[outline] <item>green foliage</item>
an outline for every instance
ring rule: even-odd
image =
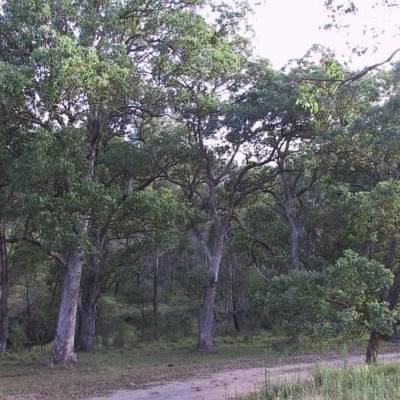
[[[384,288],[392,283],[393,274],[381,264],[362,257],[350,250],[346,250],[341,258],[321,272],[299,270],[273,278],[268,290],[266,299],[270,309],[278,316],[276,322],[289,337],[298,339],[302,334],[317,341],[323,341],[332,336],[340,334],[350,337],[360,336],[366,329],[370,330],[375,329],[383,333],[390,333],[397,318],[397,312],[390,309],[388,302],[382,302],[378,299]]]
[[[287,335],[294,340],[299,340],[300,335],[307,335],[313,338],[322,338],[329,333],[329,326],[327,323],[330,309],[326,301],[326,292],[324,287],[321,274],[317,272],[297,270],[285,275],[275,277],[268,288],[267,299],[273,312],[277,315],[278,319],[276,322]]]
[[[9,330],[9,335],[10,347],[16,350],[16,351],[20,351],[25,348],[28,344],[29,339],[28,338],[26,334],[25,329],[24,327],[17,323],[13,323],[15,324],[11,324],[11,326]]]
[[[378,296],[383,290],[386,285],[390,285],[393,280],[393,274],[381,264],[375,261],[360,256],[352,250],[346,250],[341,258],[336,261],[334,265],[330,266],[326,269],[326,284],[329,291],[329,299],[344,303],[349,307],[354,306],[357,310],[361,310],[370,302],[378,302]]]
[[[215,4],[199,0],[87,2],[7,0],[0,7],[0,222],[6,224],[12,278],[10,303],[14,322],[9,340],[16,345],[47,343],[54,332],[55,306],[63,273],[48,258],[66,259],[71,245],[79,245],[84,254],[83,284],[96,280],[100,297],[97,332],[105,345],[127,346],[138,340],[191,335],[196,327],[209,260],[221,258],[212,275],[220,274],[215,307],[220,317],[241,305],[246,312],[239,316],[241,328],[279,327],[293,340],[320,340],[339,334],[356,337],[366,329],[388,333],[397,317],[396,300],[382,301],[384,292],[399,293],[391,272],[397,268],[399,235],[400,63],[389,70],[352,81],[353,72],[341,65],[330,51],[316,46],[290,70],[275,72],[267,60],[252,60],[244,25],[248,4]],[[154,266],[152,254],[168,253],[159,270],[158,315],[152,316]],[[290,272],[295,225],[297,229],[300,270]],[[336,1],[325,2],[336,14],[357,12],[354,3],[343,6]],[[210,7],[212,16],[204,17],[202,6]],[[232,330],[231,319],[218,332]],[[188,227],[197,228],[195,237]]]

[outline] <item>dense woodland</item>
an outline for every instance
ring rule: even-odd
[[[216,4],[201,0],[115,0],[93,1],[4,0],[0,17],[0,250],[1,283],[0,314],[0,355],[9,350],[52,343],[51,361],[55,363],[76,361],[76,350],[89,351],[98,346],[122,346],[136,342],[198,335],[196,350],[211,351],[213,335],[269,329],[292,342],[324,341],[332,337],[353,338],[371,332],[371,339],[391,334],[396,330],[400,285],[400,65],[391,56],[384,64],[356,72],[339,63],[330,51],[315,45],[302,60],[293,60],[284,70],[274,70],[268,61],[253,56],[247,23],[251,12],[246,2]],[[341,14],[358,11],[327,0],[336,25]],[[368,356],[376,356],[373,342]]]

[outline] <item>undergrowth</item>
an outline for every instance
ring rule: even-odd
[[[343,400],[396,400],[400,398],[400,364],[393,363],[384,365],[363,365],[353,366],[347,365],[342,369],[336,367],[328,366],[320,367],[313,372],[309,380],[300,380],[279,382],[275,383],[267,380],[265,387],[261,392],[248,396],[240,397],[241,400]]]

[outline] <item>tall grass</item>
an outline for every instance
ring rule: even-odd
[[[329,366],[321,367],[316,370],[311,374],[311,378],[305,381],[298,380],[274,383],[272,380],[267,380],[264,390],[256,394],[246,397],[241,397],[242,400],[280,400],[282,399],[293,400],[400,400],[400,364],[394,363],[383,365],[363,365],[355,366],[345,365],[344,369]]]

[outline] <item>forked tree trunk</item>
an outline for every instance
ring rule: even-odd
[[[82,316],[80,338],[81,341],[80,346],[81,351],[90,351],[94,350],[96,342],[96,320],[97,306],[101,296],[101,279],[98,273],[95,273],[85,280],[82,297]]]
[[[76,362],[76,355],[74,351],[74,345],[77,307],[79,295],[79,291],[83,262],[84,252],[76,245],[71,245],[68,253],[66,269],[63,281],[60,306],[59,311],[56,332],[53,347],[51,354],[51,362],[55,364],[64,363],[72,363]]]
[[[6,351],[7,342],[8,338],[8,322],[9,318],[8,313],[8,308],[9,286],[10,285],[8,263],[8,255],[6,243],[5,230],[5,225],[2,223],[0,223],[0,258],[1,286],[0,309],[0,356],[4,355]]]

